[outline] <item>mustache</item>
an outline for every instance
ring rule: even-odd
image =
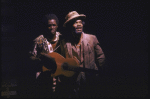
[[[80,27],[76,27],[76,29],[80,28],[84,28],[82,27],[78,26]]]

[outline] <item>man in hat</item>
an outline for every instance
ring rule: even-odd
[[[77,13],[76,11],[71,11],[65,16],[66,21],[63,26],[66,27],[67,32],[65,33],[68,35],[66,39],[65,40],[66,43],[64,45],[64,52],[63,56],[67,57],[65,58],[70,58],[77,57],[75,58],[79,61],[80,67],[83,69],[77,74],[76,78],[74,78],[75,83],[76,81],[76,87],[75,85],[74,91],[79,97],[81,96],[85,97],[91,96],[94,94],[94,86],[96,80],[93,79],[99,74],[101,74],[102,71],[105,58],[104,51],[103,53],[101,46],[100,48],[100,44],[95,35],[89,34],[87,34],[83,32],[84,20],[86,17],[86,15]],[[92,71],[87,72],[89,71],[87,70],[95,70],[94,72]],[[99,73],[97,74],[98,73],[94,73],[98,71]],[[89,87],[93,85],[93,89],[92,87]]]

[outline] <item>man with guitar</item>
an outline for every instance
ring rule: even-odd
[[[65,16],[66,21],[63,26],[66,27],[66,32],[67,38],[65,39],[64,50],[62,54],[66,59],[69,58],[75,58],[78,60],[79,66],[82,69],[77,69],[80,71],[78,72],[77,72],[75,77],[74,80],[75,81],[74,85],[76,85],[73,90],[74,90],[76,96],[80,97],[84,97],[93,96],[94,92],[95,92],[93,87],[91,90],[91,85],[92,83],[94,87],[94,78],[96,78],[97,73],[96,71],[100,72],[98,73],[100,74],[104,64],[105,56],[103,52],[99,42],[96,37],[96,36],[89,34],[87,34],[83,32],[84,20],[86,16],[87,15],[81,14],[79,14],[75,11],[71,11]],[[89,71],[92,70],[94,71]],[[63,35],[65,35],[64,33]],[[69,69],[68,67],[67,69]],[[73,84],[72,85],[73,87]]]
[[[36,79],[37,85],[35,85],[38,89],[35,90],[35,96],[38,97],[42,97],[53,96],[52,94],[55,92],[56,86],[59,81],[59,78],[57,77],[51,77],[51,73],[55,72],[56,68],[56,64],[53,58],[52,60],[50,56],[46,56],[48,52],[49,53],[55,52],[59,53],[61,52],[60,43],[60,42],[62,38],[61,34],[58,32],[57,31],[58,26],[59,22],[59,21],[56,15],[54,14],[48,14],[44,16],[42,21],[43,23],[43,34],[38,36],[35,40],[34,38],[34,45],[32,51],[30,51],[30,58],[35,61],[36,59],[36,62],[41,63],[37,65],[37,68],[39,68],[35,75]]]

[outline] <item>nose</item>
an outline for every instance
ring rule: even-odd
[[[49,28],[49,29],[53,29],[55,27],[51,25]]]
[[[82,24],[81,23],[77,23],[77,26],[81,26]]]
[[[52,30],[54,27],[55,26],[51,26]]]

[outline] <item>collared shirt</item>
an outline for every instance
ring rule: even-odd
[[[71,43],[72,49],[72,55],[77,58],[80,64],[80,67],[83,67],[83,54],[82,50],[83,42],[83,34],[82,32],[81,37],[79,43],[76,45],[72,45]],[[84,72],[80,72],[77,78],[77,82],[79,83],[80,82],[81,84],[80,80],[84,81],[82,80],[84,79],[85,81],[85,73]]]
[[[81,68],[82,67],[83,67],[83,60],[82,62],[83,58],[82,60],[80,59],[84,57],[82,55],[83,53],[81,51],[81,46],[83,46],[82,42],[83,38],[82,33],[81,36],[79,43],[76,45],[71,45],[72,47],[72,52],[73,56],[75,56],[78,60],[80,63]],[[82,66],[81,66],[81,65],[82,65]]]

